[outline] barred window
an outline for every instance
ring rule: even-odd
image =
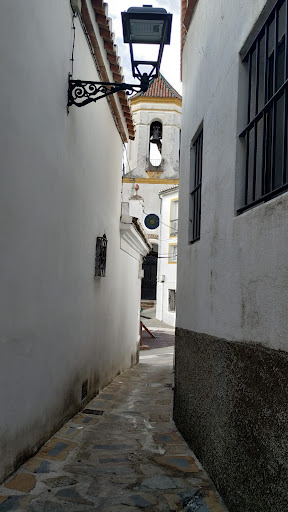
[[[243,60],[248,72],[248,95],[247,124],[240,136],[245,139],[246,153],[245,194],[243,207],[239,209],[239,214],[247,208],[268,200],[287,189],[288,182],[287,178],[287,86],[288,82],[287,51],[287,36],[288,0],[279,0],[247,53]]]
[[[104,233],[103,237],[97,237],[96,242],[95,266],[95,274],[94,272],[95,277],[97,276],[102,277],[106,276],[106,267],[107,249],[107,245],[108,241],[106,236]]]
[[[168,310],[174,312],[176,309],[176,291],[171,289],[169,289],[168,292]]]
[[[177,244],[169,244],[168,247],[168,263],[176,263],[177,261]]]
[[[198,131],[191,144],[190,151],[190,203],[189,226],[189,242],[192,243],[196,241],[200,238],[201,216],[201,198],[202,176],[203,147],[203,128],[201,128],[200,132]]]
[[[170,217],[170,237],[176,237],[178,233],[178,199],[174,200],[171,200]]]

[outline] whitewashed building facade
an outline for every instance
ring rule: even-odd
[[[288,295],[287,93],[288,68],[287,63],[287,0],[218,0],[182,0],[183,49],[182,59],[183,101],[179,210],[176,359],[176,374],[174,416],[177,425],[216,484],[231,512],[265,512],[269,510],[286,512],[288,500],[287,482],[288,462],[288,317],[287,313]]]
[[[158,258],[157,281],[156,318],[170,325],[175,326],[176,314],[176,291],[177,269],[177,252],[178,230],[178,186],[174,186],[160,192],[159,194],[161,202],[160,217],[159,250]]]
[[[135,134],[125,93],[79,108],[71,106],[67,115],[68,73],[73,73],[73,78],[100,81],[122,80],[122,73],[111,31],[111,21],[107,17],[107,5],[100,0],[79,0],[72,3],[80,10],[73,12],[69,0],[14,2],[3,0],[1,4],[0,33],[1,72],[0,121],[1,174],[0,201],[1,221],[0,252],[1,271],[0,278],[0,411],[0,480],[38,449],[60,426],[121,371],[137,362],[138,355],[141,272],[142,257],[151,249],[140,225],[123,209],[121,218],[121,174],[123,143]],[[97,239],[105,234],[108,239],[105,277],[95,277],[95,248]]]
[[[179,185],[179,169],[180,147],[182,102],[181,96],[161,74],[158,78],[153,80],[147,92],[137,94],[129,100],[135,129],[135,139],[129,141],[127,152],[127,162],[126,173],[123,178],[123,202],[141,201],[143,208],[143,228],[152,245],[152,251],[144,265],[144,278],[142,282],[142,298],[156,300],[157,255],[159,250],[159,228],[160,206],[159,192],[166,186]],[[156,218],[157,228],[154,223]]]

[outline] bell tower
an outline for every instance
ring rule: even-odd
[[[149,88],[145,93],[141,92],[132,97],[130,101],[130,105],[135,126],[135,141],[129,141],[128,148],[128,171],[125,177],[129,177],[147,179],[151,178],[156,179],[178,179],[179,175],[180,138],[181,124],[182,99],[180,95],[160,73],[158,78],[153,81]]]
[[[133,217],[136,211],[141,211],[143,228],[153,247],[143,266],[144,270],[144,277],[142,281],[142,298],[155,299],[156,293],[158,241],[161,222],[160,201],[159,192],[179,184],[179,170],[182,100],[180,95],[160,73],[158,78],[154,79],[146,92],[141,92],[133,96],[130,100],[131,113],[135,128],[135,140],[128,142],[127,153],[126,171],[123,177],[122,200],[129,205],[129,214]]]

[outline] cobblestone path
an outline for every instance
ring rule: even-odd
[[[44,445],[40,451],[0,486],[0,512],[16,511],[43,512],[97,512],[137,512],[141,511],[170,512],[174,511],[199,512],[222,512],[226,510],[207,475],[201,468],[177,431],[171,419],[172,407],[173,346],[142,353],[140,365],[121,374],[80,412],[74,417]],[[97,415],[97,411],[104,414]]]

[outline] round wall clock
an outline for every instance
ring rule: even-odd
[[[155,214],[150,214],[146,216],[144,222],[145,226],[149,229],[154,229],[158,228],[159,224],[159,217]]]

